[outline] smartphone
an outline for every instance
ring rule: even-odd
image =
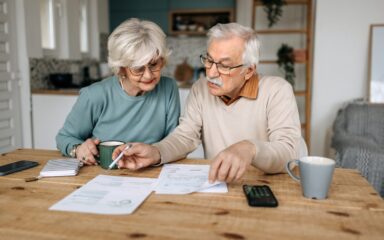
[[[37,162],[26,160],[21,160],[16,162],[0,166],[0,176],[3,176],[12,173],[20,171],[37,166],[38,164]]]
[[[243,185],[243,190],[246,196],[248,203],[249,206],[254,207],[276,207],[278,206],[278,202],[269,186],[265,185]]]

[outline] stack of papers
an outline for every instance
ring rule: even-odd
[[[81,162],[78,160],[73,158],[71,159],[61,159],[49,160],[42,170],[41,170],[39,178],[40,177],[47,177],[66,176],[73,176],[77,175],[78,172],[81,165]]]

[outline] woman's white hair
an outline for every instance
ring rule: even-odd
[[[137,67],[145,65],[153,59],[161,57],[166,61],[171,51],[166,46],[166,36],[159,26],[150,21],[140,20],[135,18],[131,18],[120,24],[111,34],[108,39],[108,62],[109,66],[115,74],[119,73],[121,67]]]
[[[237,23],[229,23],[225,24],[218,24],[213,27],[209,30],[207,34],[208,38],[208,47],[212,41],[216,39],[228,39],[235,36],[243,39],[245,43],[245,47],[242,58],[243,58],[243,64],[247,66],[252,66],[252,65],[256,66],[259,62],[260,41],[258,39],[256,33],[253,29],[244,26]]]

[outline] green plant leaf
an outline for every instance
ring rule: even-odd
[[[282,8],[286,3],[286,1],[284,0],[261,0],[262,3],[264,7],[263,8],[264,10],[267,14],[267,18],[269,22],[268,27],[270,28],[279,21],[280,17],[281,17],[283,12]]]
[[[282,44],[282,46],[278,49],[277,54],[278,60],[277,62],[280,68],[284,71],[285,75],[285,79],[293,86],[294,86],[294,81],[296,76],[295,73],[294,62],[295,64],[294,53],[294,49],[288,45],[286,44]]]

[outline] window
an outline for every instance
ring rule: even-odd
[[[80,3],[80,45],[80,49],[82,53],[88,53],[89,51],[89,40],[88,35],[89,37],[88,30],[88,1],[86,0],[81,0]]]
[[[54,50],[56,47],[55,33],[54,20],[54,5],[53,0],[40,0],[40,9],[41,29],[42,45],[43,49]]]

